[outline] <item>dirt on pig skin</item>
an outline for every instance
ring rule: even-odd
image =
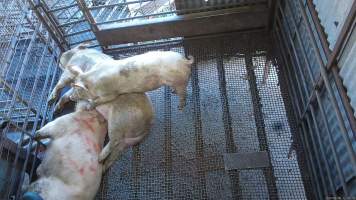
[[[37,169],[39,179],[30,184],[27,191],[36,192],[45,200],[89,200],[94,198],[100,184],[102,175],[102,166],[98,161],[98,156],[102,148],[107,131],[107,121],[95,110],[91,111],[77,111],[73,113],[62,116],[49,123],[38,131],[36,137],[41,138],[46,138],[48,137],[52,139],[51,143],[47,150],[43,161]]]

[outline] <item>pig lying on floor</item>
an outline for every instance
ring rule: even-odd
[[[29,185],[27,192],[37,192],[44,200],[55,200],[59,199],[74,200],[82,200],[93,199],[99,187],[102,175],[117,159],[128,147],[135,145],[142,141],[149,132],[153,117],[153,111],[149,98],[143,93],[127,94],[121,95],[112,102],[98,106],[97,108],[91,111],[86,111],[84,108],[86,103],[82,101],[78,102],[77,107],[75,112],[60,117],[38,130],[35,137],[37,139],[51,138],[52,140],[47,151],[44,159],[36,171],[40,179]],[[107,131],[106,126],[110,129],[109,133],[110,140],[103,150],[101,150]],[[99,157],[104,161],[103,165],[99,163]],[[108,118],[112,125],[106,123]]]
[[[83,99],[87,100],[91,99],[91,108],[114,99],[120,94],[151,91],[165,85],[170,86],[173,90],[180,98],[179,109],[183,108],[185,104],[186,94],[186,89],[191,72],[191,66],[193,62],[193,56],[188,60],[178,53],[170,51],[154,51],[120,60],[106,60],[102,62],[99,62],[89,70],[84,73],[80,66],[72,65],[67,66],[70,71],[76,76],[75,82],[72,86],[84,91],[75,94],[86,94],[84,95],[72,95],[70,98],[75,101]]]
[[[51,142],[48,148],[44,159],[37,169],[38,180],[30,184],[26,190],[31,193],[25,193],[25,196],[34,192],[38,194],[45,200],[86,200],[94,198],[99,187],[102,175],[102,166],[98,161],[98,157],[104,142],[107,131],[107,123],[103,116],[96,110],[90,111],[77,111],[60,117],[44,126],[44,127],[37,131],[35,138],[40,139],[47,138],[51,138]]]

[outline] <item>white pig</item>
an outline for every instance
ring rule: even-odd
[[[133,93],[129,94],[125,94],[118,96],[115,100],[101,105],[95,108],[108,120],[108,130],[109,140],[99,155],[99,162],[104,162],[103,171],[105,172],[119,157],[126,149],[141,142],[149,133],[153,122],[154,115],[152,106],[150,101],[146,94],[142,93]]]
[[[94,49],[90,49],[86,48],[91,44],[89,43],[82,43],[77,46],[63,53],[60,58],[60,63],[59,65],[63,72],[59,80],[49,96],[48,101],[50,103],[54,102],[57,98],[60,91],[63,87],[68,86],[74,81],[74,76],[67,68],[68,65],[75,65],[80,67],[82,71],[87,71],[91,69],[97,62],[101,62],[104,60],[112,60],[114,59],[105,54]],[[60,110],[65,102],[60,103],[62,104],[57,104],[58,108],[56,109]]]
[[[107,123],[103,116],[96,110],[88,111],[79,111],[62,116],[49,123],[36,132],[35,139],[51,138],[51,142],[46,152],[44,159],[37,169],[39,179],[29,185],[27,192],[35,192],[41,196],[44,200],[86,200],[94,198],[99,187],[102,175],[102,165],[97,161],[102,148],[107,131]]]
[[[91,107],[94,107],[103,103],[113,100],[120,94],[151,91],[165,85],[170,86],[173,90],[180,98],[179,109],[183,108],[185,104],[186,94],[186,89],[191,72],[191,66],[193,62],[193,58],[191,55],[189,60],[185,58],[180,54],[172,51],[154,51],[120,60],[106,60],[102,62],[99,62],[89,70],[85,72],[78,66],[69,64],[68,69],[76,76],[75,83],[72,85],[83,91],[75,94],[82,94],[86,93],[86,95],[72,95],[71,99],[75,101],[82,99],[88,99],[89,96],[92,100]]]

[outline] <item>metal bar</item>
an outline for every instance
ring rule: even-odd
[[[245,62],[248,79],[251,98],[253,105],[253,111],[256,125],[258,141],[259,141],[259,147],[260,151],[267,151],[270,159],[272,158],[271,157],[267,141],[264,120],[262,113],[262,105],[259,94],[259,91],[257,87],[256,78],[254,71],[253,63],[252,58],[251,51],[249,48],[245,55]],[[279,199],[278,192],[276,184],[276,180],[274,176],[274,171],[270,160],[270,167],[263,169],[264,174],[267,184],[268,191],[270,199]],[[252,44],[251,40],[249,43]]]
[[[320,177],[321,179],[322,186],[321,190],[322,189],[324,193],[324,200],[327,196],[328,198],[328,187],[327,187],[325,178],[322,170],[324,167],[321,162],[319,155],[320,157],[320,155],[318,151],[318,147],[320,147],[320,144],[318,145],[317,146],[313,136],[311,135],[313,134],[312,125],[308,117],[306,117],[305,125],[307,125],[308,129],[304,128],[306,127],[303,127],[304,131],[304,136],[306,143],[307,141],[307,146],[309,146],[310,153],[310,157],[311,161],[316,161],[316,164],[317,168],[316,168],[314,164],[314,172],[316,177]],[[310,146],[309,141],[311,141],[312,142]],[[314,160],[312,156],[314,152]],[[336,194],[337,193],[332,194],[335,196]],[[301,125],[304,126],[304,123]],[[327,166],[328,167],[327,163],[325,163]],[[318,167],[319,170],[317,170]],[[330,188],[333,189],[335,188]]]
[[[68,37],[76,35],[81,34],[88,32],[92,31],[90,30],[92,29],[88,29],[84,30],[76,32],[65,34],[64,37]]]
[[[279,24],[281,32],[281,35],[285,37],[283,38],[288,38],[289,40],[289,44],[291,45],[293,54],[298,67],[297,66],[297,71],[299,72],[301,80],[305,94],[308,95],[309,93],[308,87],[307,85],[306,78],[304,74],[302,69],[302,65],[299,60],[298,58],[298,54],[292,38],[291,32],[290,34],[289,30],[285,32],[282,24],[279,18],[277,18],[277,21]],[[300,97],[304,100],[303,103],[305,107],[305,101],[304,96]],[[299,77],[297,76],[296,76],[297,78]],[[290,55],[292,55],[291,53]]]
[[[33,112],[35,114],[37,113],[36,109],[32,108],[30,104],[30,103],[27,102],[21,95],[22,94],[20,94],[13,89],[12,89],[11,85],[9,85],[6,81],[1,78],[0,79],[0,83],[2,83],[4,87],[5,91],[6,89],[7,91],[12,93],[16,98],[16,100],[17,100],[23,104],[25,106],[30,108],[31,112]],[[39,117],[42,118],[42,116]]]
[[[312,29],[303,6],[301,0],[297,0],[301,8],[302,17],[305,23],[312,42],[311,42],[313,47],[316,52],[317,61],[318,61],[322,79],[324,80],[325,86],[330,98],[331,103],[334,108],[341,132],[341,134],[344,140],[345,140],[347,151],[349,153],[351,162],[353,166],[353,170],[356,171],[356,160],[355,153],[354,151],[345,126],[340,109],[339,109],[335,95],[331,87],[331,85],[328,79],[327,73],[325,68],[319,51],[318,52],[318,47],[316,43],[316,40],[312,31]]]
[[[119,3],[116,3],[105,5],[92,6],[87,9],[92,10],[98,9],[105,8],[120,6],[124,6],[126,5],[139,3],[146,2],[151,2],[155,0],[138,0],[136,1],[131,1]]]
[[[65,23],[59,25],[58,27],[64,27],[69,25],[76,24],[84,22],[86,22],[86,19],[80,19],[78,20]]]
[[[276,1],[280,1],[278,0],[268,0],[268,6],[269,10],[268,23],[267,30],[272,30],[275,19],[275,14],[277,3]]]
[[[67,6],[59,7],[54,9],[50,9],[49,12],[55,12],[68,9],[69,8],[77,6],[76,2],[75,4],[65,5]]]
[[[284,46],[285,48],[283,49],[287,49],[288,55],[290,55],[290,60],[293,65],[294,66],[297,64],[293,64],[295,62],[293,58],[289,48],[288,45],[287,41],[285,40],[284,36],[281,30],[283,28],[281,27],[277,30],[281,31],[281,33],[277,32],[279,31],[276,32],[278,36],[278,37],[283,44],[285,44]],[[296,79],[297,87],[299,91],[299,95],[296,97],[299,97],[303,95],[300,82],[298,78],[295,74],[296,73],[292,73],[291,72],[290,77],[294,77]],[[304,98],[301,98],[302,106],[305,107],[305,105]],[[298,122],[300,119],[301,118],[298,118]],[[300,112],[299,114],[301,114]],[[295,71],[295,68],[294,69]],[[300,111],[301,113],[301,110]]]
[[[350,125],[354,134],[354,137],[356,137],[356,119],[354,115],[354,111],[350,103],[350,101],[347,95],[346,90],[342,83],[342,81],[338,72],[338,67],[336,62],[337,56],[341,50],[343,44],[346,39],[346,37],[350,31],[352,26],[353,26],[356,13],[356,3],[354,2],[352,7],[345,21],[334,48],[334,52],[331,52],[325,33],[322,27],[316,10],[312,0],[307,0],[307,5],[310,12],[320,40],[325,54],[328,59],[326,66],[327,71],[331,69],[339,93],[344,107],[348,117]]]
[[[217,60],[217,67],[219,83],[220,94],[222,103],[223,118],[225,137],[226,152],[229,153],[235,153],[237,152],[234,140],[231,123],[232,121],[230,110],[228,102],[228,95],[226,89],[226,81],[224,64],[223,55],[223,48],[220,44],[219,48]],[[229,170],[228,172],[232,186],[232,195],[233,199],[241,199],[242,197],[242,193],[241,188],[239,182],[239,171],[237,170]]]
[[[334,49],[331,54],[328,58],[328,62],[326,68],[328,70],[334,65],[337,58],[337,57],[342,49],[342,47],[344,44],[344,42],[355,25],[356,21],[355,22],[356,12],[356,1],[353,1],[353,3],[350,11],[345,21],[341,31],[337,39]]]
[[[312,105],[309,105],[311,116],[316,132],[314,134],[312,130],[311,133],[310,131],[311,135],[316,135],[317,140],[315,144],[312,145],[315,146],[320,146],[321,156],[322,154],[322,160],[324,164],[324,168],[326,169],[328,179],[330,184],[331,184],[330,187],[332,191],[332,195],[335,196],[336,196],[336,186],[334,181],[332,177],[331,178],[331,173],[330,166],[327,160],[327,155],[325,151],[325,149],[327,149],[322,141],[321,136],[321,132],[314,113],[314,109]],[[311,127],[311,124],[310,119],[309,114],[306,118]],[[334,155],[333,157],[336,164],[337,155]],[[340,181],[342,182],[341,175],[339,174]]]
[[[329,45],[327,41],[326,36],[320,23],[317,11],[316,12],[315,7],[312,1],[313,0],[307,0],[306,2],[313,21],[322,45],[324,51],[327,56],[331,53],[331,51],[329,47]]]
[[[273,35],[275,43],[277,43],[280,55],[278,59],[283,63],[284,68],[281,68],[281,63],[278,64],[282,73],[283,73],[283,77],[285,77],[286,89],[290,98],[287,99],[287,102],[291,100],[292,109],[293,109],[289,115],[291,121],[297,121],[295,120],[299,118],[297,115],[301,112],[297,113],[300,109],[297,100],[297,96],[295,93],[295,87],[289,77],[291,77],[289,72],[289,69],[286,58],[285,58],[283,49],[285,49],[280,39],[277,39],[277,33],[273,30]],[[293,132],[293,142],[291,143],[290,152],[291,152],[293,148],[295,149],[298,144],[300,145],[302,141],[301,140],[300,136],[302,135],[298,132],[300,132],[297,127],[298,125],[295,123],[291,123],[291,129]],[[311,188],[310,183],[311,185],[310,179],[308,179],[310,169],[308,169],[308,174],[306,171],[302,171],[302,175],[303,182],[304,184],[304,188]],[[304,164],[301,166],[305,166],[304,163],[306,163],[304,151],[303,149],[303,152],[299,152],[299,156],[297,150],[296,150],[298,162]],[[315,199],[309,195],[313,193],[311,193],[306,192],[308,200],[309,199]],[[289,109],[288,104],[286,104],[286,110],[288,113]],[[282,86],[281,84],[281,88],[282,90]],[[305,169],[301,168],[301,170]],[[301,141],[298,143],[296,142]]]
[[[31,7],[35,12],[36,16],[39,18],[46,28],[49,33],[51,34],[52,38],[57,44],[61,50],[62,51],[63,51],[69,46],[64,38],[62,33],[58,27],[58,24],[54,23],[55,24],[48,23],[49,21],[53,22],[48,15],[47,16],[48,20],[46,20],[45,16],[42,15],[39,9],[42,8],[43,12],[47,14],[48,13],[44,10],[42,6],[38,6],[34,4],[32,0],[27,0],[29,3]]]
[[[59,59],[58,59],[55,64],[53,73],[52,78],[50,85],[49,90],[46,91],[48,94],[50,90],[51,92],[53,88],[55,83],[56,78],[57,70],[60,69],[59,64]],[[48,107],[48,103],[49,102],[45,101],[45,105],[44,112],[43,116],[47,116]],[[53,110],[55,106],[56,105],[52,105],[52,111],[50,116],[49,116],[47,120],[50,121],[52,121],[53,117]],[[43,118],[41,122],[40,128],[41,127],[43,127],[46,121],[46,118]]]
[[[307,64],[306,68],[308,72],[310,80],[312,81],[313,88],[315,88],[316,87],[315,82],[312,71],[311,66],[311,65],[308,58],[307,59],[307,54],[301,38],[300,33],[297,27],[299,27],[298,26],[293,14],[292,15],[292,10],[289,5],[290,4],[286,4],[286,6],[291,14],[292,22],[295,28],[297,28],[293,31],[296,33],[296,37],[298,41],[299,46],[302,50],[302,54],[305,62]],[[287,19],[287,17],[285,13],[281,7],[279,7],[279,9],[282,15],[282,18]],[[289,35],[292,35],[292,30],[289,24],[287,23],[286,22],[289,31]],[[284,20],[285,22],[287,21],[285,20]],[[310,94],[309,97],[311,96]]]
[[[156,13],[145,15],[136,16],[125,18],[118,19],[105,21],[96,23],[96,25],[100,25],[112,23],[117,22],[127,21],[130,20],[142,18],[151,17],[162,15],[171,14],[175,13],[175,11],[168,11],[166,12]]]
[[[196,159],[197,175],[199,180],[198,185],[197,187],[201,189],[201,194],[199,194],[199,197],[203,199],[207,199],[208,198],[207,193],[206,181],[205,176],[205,172],[203,168],[205,158],[204,157],[204,141],[202,131],[201,115],[200,102],[200,92],[198,74],[197,65],[198,61],[195,61],[192,65],[191,80],[192,84],[193,98],[193,110],[195,134],[195,145]],[[185,52],[185,54],[190,55],[188,44],[184,44]]]
[[[317,93],[316,96],[320,112],[322,120],[326,129],[327,136],[330,143],[331,148],[333,155],[334,159],[335,157],[336,168],[340,177],[342,181],[341,182],[344,192],[346,196],[349,194],[346,183],[346,180],[343,173],[341,168],[341,164],[338,158],[339,158],[336,149],[328,124],[329,124],[327,120],[325,112],[322,105],[321,99],[319,93]],[[314,114],[313,120],[316,120],[314,113],[313,115],[314,111],[312,107],[311,108],[311,112],[313,116]]]
[[[140,189],[140,183],[141,171],[140,167],[141,157],[140,152],[139,145],[135,145],[133,148],[133,152],[132,167],[133,175],[132,186],[131,186],[133,190],[133,199],[139,199],[139,196],[138,196]]]
[[[30,43],[29,44],[23,61],[22,62],[20,69],[20,73],[19,73],[18,77],[22,77],[23,74],[25,70],[25,66],[26,66],[30,57],[30,53],[33,45],[35,42],[36,37],[37,33],[35,33],[39,31],[42,29],[42,25],[38,24],[36,28],[31,37]],[[19,156],[19,152],[16,152],[15,160],[13,163],[13,167],[10,174],[11,179],[10,180],[10,189],[13,188],[15,183],[14,178],[15,175],[14,175],[17,162]],[[10,118],[14,108],[16,100],[16,95],[13,95],[8,113],[7,114],[8,117]],[[21,86],[21,80],[23,79],[18,79],[14,90],[15,94],[17,94],[19,90],[20,84]],[[18,143],[17,149],[20,149],[21,147],[21,143],[23,139],[23,135],[24,135],[22,132],[20,140],[21,142]]]
[[[88,22],[90,26],[90,27],[94,34],[99,30],[97,25],[96,24],[96,23],[92,15],[88,9],[88,8],[84,0],[76,0],[79,7],[83,14],[85,18]]]
[[[295,117],[298,121],[301,114],[301,111],[298,102],[296,102],[297,100],[298,95],[296,93],[296,88],[292,82],[289,78],[286,78],[287,82],[287,83],[291,89],[292,90],[288,92],[292,93],[290,95],[292,98],[292,104],[294,107],[294,112],[298,114]],[[286,70],[284,70],[285,74],[285,77],[292,77],[290,73],[289,72],[287,59],[285,55],[284,56],[284,51],[280,50],[282,49],[286,49],[282,43],[282,42],[276,32],[274,32],[275,34],[275,41],[278,41],[279,48],[280,52],[279,52],[282,57],[283,58]]]
[[[80,44],[86,42],[97,40],[95,38],[91,38],[91,39],[84,40],[76,42],[69,44],[72,46],[76,46],[74,45]]]
[[[172,152],[172,132],[171,127],[172,119],[171,121],[172,115],[171,95],[171,91],[170,88],[166,86],[164,89],[164,142],[164,148],[165,156],[164,154],[165,172],[164,177],[165,192],[167,196],[166,198],[168,199],[173,196],[173,190],[172,171],[173,173],[172,160],[173,155]]]
[[[304,123],[301,123],[301,131],[302,135],[301,138],[303,142],[304,145],[305,143],[304,149],[306,152],[307,156],[307,165],[309,166],[309,170],[311,170],[314,182],[316,186],[317,192],[319,199],[325,199],[326,196],[323,196],[322,192],[322,188],[319,183],[319,180],[317,174],[315,170],[314,161],[312,158],[311,150],[309,144],[309,143],[306,137],[306,131]]]
[[[164,20],[160,19],[153,19],[148,22],[141,22],[134,25],[117,27],[108,29],[103,29],[97,32],[97,39],[101,44],[106,45],[120,44],[153,40],[163,39],[175,37],[193,37],[211,34],[216,34],[229,32],[262,28],[266,27],[266,20],[260,20],[267,18],[268,12],[265,8],[257,8],[252,11],[248,9],[243,10],[239,9],[230,9],[228,14],[223,11],[213,11],[206,13],[193,14],[181,16],[166,17]],[[112,37],[115,35],[120,35],[120,37]],[[202,16],[207,14],[210,16]],[[143,34],[137,34],[138,32]]]
[[[44,46],[40,61],[39,62],[37,66],[37,70],[33,84],[32,91],[31,89],[30,99],[32,99],[36,89],[37,89],[36,87],[38,83],[40,75],[41,70],[42,71],[41,67],[43,64],[47,50],[48,45],[47,42]],[[24,162],[22,171],[24,171],[27,167],[28,160],[30,155],[32,143],[33,140],[30,140],[30,142],[27,148],[27,152],[25,161]],[[27,118],[28,120],[29,110],[28,108],[27,110],[27,115],[25,121],[25,122],[22,127],[24,129],[26,129],[28,123]],[[16,196],[16,198],[19,198],[21,193],[21,191],[19,187]],[[22,185],[23,177],[24,179],[24,174],[23,174],[20,179],[20,181],[19,185]],[[49,38],[49,34],[47,37],[47,41]],[[32,131],[32,135],[34,135],[34,131]],[[20,145],[22,143],[21,139],[20,141]],[[41,103],[43,99],[42,97],[41,101]],[[36,114],[36,116],[40,116],[38,115]],[[37,113],[39,113],[38,111]],[[35,118],[37,119],[39,118]],[[37,121],[39,120],[35,120]],[[33,128],[35,128],[34,126]]]

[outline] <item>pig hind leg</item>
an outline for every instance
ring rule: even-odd
[[[184,85],[178,85],[174,87],[173,87],[175,92],[179,97],[179,104],[178,109],[181,110],[185,107],[186,103],[186,97],[187,93],[186,84],[182,84]]]

